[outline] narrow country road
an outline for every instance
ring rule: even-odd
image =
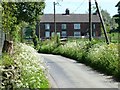
[[[75,61],[71,59],[66,58],[61,56],[56,55],[44,54],[40,54],[44,59],[48,67],[49,73],[50,73],[49,76],[50,81],[52,88],[118,88],[118,82],[112,80],[110,76],[106,76],[103,74],[101,74],[97,72],[89,67],[84,65],[85,64],[78,63]]]

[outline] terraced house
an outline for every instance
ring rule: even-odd
[[[62,38],[72,37],[76,37],[77,38],[82,36],[87,37],[88,37],[89,33],[89,14],[71,14],[70,15],[69,10],[66,10],[65,14],[57,14],[55,15],[56,29],[56,33]],[[51,36],[53,36],[55,32],[54,16],[54,14],[44,14],[41,18],[40,23],[41,24],[37,25],[36,34],[41,38],[51,38]],[[97,14],[93,14],[92,17],[92,33],[93,37],[100,37],[101,35],[101,24],[99,18]]]

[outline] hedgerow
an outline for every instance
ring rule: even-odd
[[[47,73],[46,66],[42,58],[37,52],[36,50],[35,50],[31,47],[24,44],[18,43],[20,44],[16,44],[14,48],[15,48],[14,50],[14,54],[10,56],[10,55],[5,54],[2,59],[1,62],[0,66],[2,71],[1,77],[2,81],[1,87],[4,88],[8,89],[19,88],[23,88],[36,89],[45,88],[49,88],[49,85],[47,77]]]
[[[41,49],[38,51],[44,53],[49,52],[49,53],[61,55],[69,58],[74,59],[81,63],[83,63],[92,67],[95,69],[100,71],[106,74],[111,75],[118,79],[120,79],[120,68],[118,66],[119,62],[118,49],[118,44],[114,44],[112,43],[108,45],[106,43],[93,41],[94,42],[84,41],[79,41],[69,42],[69,40],[66,44],[58,46],[59,47],[53,46],[56,45],[50,42],[45,44],[46,45],[41,46]]]

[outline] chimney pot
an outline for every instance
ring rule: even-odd
[[[70,13],[70,12],[68,8],[67,8],[65,12],[67,12],[64,14],[69,15]]]

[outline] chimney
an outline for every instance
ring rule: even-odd
[[[70,13],[70,12],[68,8],[67,8],[65,12],[67,12],[64,14],[69,15]]]

